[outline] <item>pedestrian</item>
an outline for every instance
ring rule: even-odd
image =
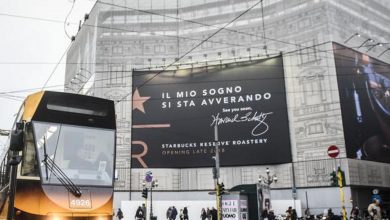
[[[269,210],[268,215],[268,220],[275,220],[275,218],[276,218],[273,210]]]
[[[166,214],[166,218],[169,220],[171,219],[172,207],[169,207],[167,210]]]
[[[359,209],[356,205],[355,207],[353,207],[350,213],[350,219],[353,220],[359,220]]]
[[[116,215],[116,217],[120,220],[124,217],[123,214],[123,213],[119,207]]]
[[[218,214],[217,210],[213,207],[212,206],[211,212],[212,220],[218,220]]]
[[[292,209],[291,218],[291,220],[297,220],[298,218],[297,213],[295,209]]]
[[[374,199],[372,203],[368,206],[368,210],[367,210],[369,214],[373,220],[380,220],[382,219],[381,214],[380,201],[378,199]]]
[[[305,213],[305,217],[306,219],[310,219],[311,217],[310,209],[308,208],[307,208],[304,213]]]
[[[171,220],[176,220],[176,218],[178,214],[177,210],[174,205],[173,207],[172,205],[172,209],[170,217]]]
[[[212,216],[211,209],[210,211],[209,207],[207,207],[207,212],[206,210],[207,218],[209,220],[211,220]]]
[[[188,220],[189,219],[188,215],[188,211],[187,207],[184,207],[183,212],[183,218],[184,220]]]
[[[205,209],[203,208],[202,208],[200,217],[201,219],[202,220],[206,220],[207,216],[207,213]]]
[[[179,215],[179,219],[181,220],[185,220],[184,219],[183,209],[180,209]]]
[[[136,211],[135,218],[137,220],[143,220],[145,218],[145,214],[141,206],[140,205]]]
[[[333,212],[331,208],[329,208],[327,212],[327,220],[338,220],[338,216],[336,216]]]
[[[261,215],[261,219],[264,220],[268,220],[268,210],[266,209],[264,209]]]
[[[292,212],[292,208],[290,205],[286,211],[286,220],[291,220]]]

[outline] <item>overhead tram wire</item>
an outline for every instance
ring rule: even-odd
[[[38,90],[41,88],[29,88],[31,89],[17,90],[5,92],[0,92],[0,94],[15,93],[31,92],[32,91]],[[131,70],[129,71],[96,71],[96,73],[100,73],[119,72],[132,72]],[[51,88],[62,87],[68,84],[58,84],[60,85],[56,85],[47,87],[45,88]],[[306,48],[302,48],[292,51],[287,52],[284,54],[292,53]],[[95,80],[96,82],[101,81],[108,80],[111,78],[102,78],[104,79]],[[336,67],[327,65],[323,66],[313,65],[316,67]],[[287,76],[286,76],[282,77],[285,78],[297,78],[302,76],[291,77]],[[322,76],[334,76],[334,74],[325,74]],[[122,76],[124,77],[119,77],[122,78],[130,78],[133,76]],[[110,88],[108,87],[103,86],[101,87],[94,87],[97,88]],[[268,78],[271,79],[282,78],[280,77],[277,77],[273,78]],[[384,66],[388,66],[388,64],[384,64]],[[80,83],[73,83],[76,84],[82,84]],[[233,58],[228,59],[231,60],[235,58]],[[142,68],[141,68],[137,70],[142,70]],[[191,65],[189,64],[183,64],[186,65]],[[144,75],[149,74],[151,73],[147,73]],[[314,46],[310,46],[312,47],[316,46],[315,44]],[[295,65],[290,65],[293,66],[297,66]],[[324,58],[328,58],[330,57],[326,57]],[[349,67],[353,67],[355,66],[351,66]],[[150,68],[146,68],[144,69],[148,69]],[[351,58],[349,57],[348,57],[349,59]],[[242,62],[240,61],[239,61],[237,62]],[[379,64],[378,64],[376,65],[381,65]]]
[[[50,22],[63,23],[63,21],[48,19],[34,17],[30,17],[18,15],[0,13],[0,16],[7,16],[21,18],[34,20],[45,21]],[[141,33],[141,32],[119,28],[115,28],[104,26],[85,24],[86,23],[82,24],[85,26],[101,28],[108,29],[123,31],[127,31],[137,33]],[[192,40],[200,41],[203,39],[192,39],[190,38],[171,35],[157,34],[153,34],[157,36],[162,36]],[[223,42],[215,41],[209,41],[209,42],[227,45],[234,46],[243,47],[247,47],[248,45],[252,46],[253,44],[244,45],[236,44],[231,45],[233,44]],[[302,47],[302,45],[298,44],[291,43],[289,42],[276,39],[267,37],[268,40],[275,41],[295,46]],[[303,50],[306,48],[310,48],[320,44],[315,44],[310,46],[305,46],[305,48],[301,48],[293,50],[294,51],[298,51]],[[239,33],[255,36],[257,36],[261,38],[261,36],[253,34],[242,32]],[[327,53],[332,51],[334,50],[318,50],[318,52],[326,52]],[[276,51],[279,53],[281,52],[280,49],[269,49],[272,50]],[[284,52],[284,54],[287,54],[292,52]],[[348,47],[351,48],[360,48],[358,47]],[[381,43],[384,44],[390,44],[390,43]],[[11,63],[14,64],[20,64],[18,63]],[[75,25],[77,24],[75,23],[71,23]],[[232,30],[230,31],[234,31],[236,30]],[[251,48],[255,48],[257,47],[253,47]],[[317,52],[313,52],[313,53],[317,53]],[[307,53],[305,54],[309,54],[311,53]]]
[[[275,91],[272,93],[277,94],[281,93],[290,94],[296,94],[309,92],[310,91]],[[340,90],[336,88],[337,89],[328,89],[314,90],[310,92],[334,92],[339,91]],[[17,101],[21,101],[25,98],[19,97],[13,97],[1,96],[0,94],[0,98],[5,98]],[[244,81],[249,80],[254,81],[258,80],[277,79],[275,76],[271,78],[252,79],[248,79],[234,80],[232,81]],[[158,84],[153,84],[149,86],[167,85],[174,84],[172,85],[179,84],[187,84],[185,83],[162,83]],[[209,82],[215,83],[222,82],[227,82],[224,80],[217,80],[215,81],[206,81]],[[100,87],[94,87],[97,88],[111,88],[111,86],[102,86]],[[161,100],[163,99],[157,98],[152,98],[149,100]],[[201,98],[210,97],[208,96],[204,96],[200,97],[195,97],[195,99]],[[364,88],[356,88],[356,90],[367,90]],[[195,82],[191,84],[206,83],[204,82]],[[239,95],[249,95],[247,94],[242,94],[242,93]],[[173,101],[177,98],[172,98]],[[216,96],[209,96],[211,97],[215,97]],[[128,101],[132,100],[133,99],[129,99]],[[297,77],[292,77],[295,78],[299,78]],[[230,79],[229,82],[231,81]],[[63,86],[62,84],[61,87]],[[38,87],[37,90],[39,89]]]
[[[200,25],[207,27],[209,27],[220,28],[219,26],[213,25],[203,23],[191,20],[189,20],[178,17],[171,16],[154,12],[145,10],[138,9],[126,6],[110,3],[100,1],[102,0],[97,0],[96,3],[99,4],[103,4],[120,8],[133,10],[138,12],[155,15],[183,21]],[[266,37],[265,33],[265,29],[263,13],[263,6],[262,9],[262,16],[263,34],[262,36],[257,34],[249,33],[231,29],[222,26],[223,30],[224,30],[241,34],[245,35],[258,37],[263,39],[281,43],[298,47],[303,47],[303,45],[301,44],[293,43],[274,38]],[[278,51],[279,53],[279,50],[273,49],[274,51]],[[318,50],[322,53],[324,51]],[[263,4],[263,1],[261,1],[261,4]],[[381,44],[385,44],[387,43],[383,43]]]
[[[96,27],[104,29],[120,31],[124,31],[141,34],[145,32],[136,31],[122,28],[116,28],[109,26],[94,25],[86,24],[84,22],[83,26],[92,27]],[[170,38],[189,40],[196,41],[204,41],[204,39],[201,39],[188,37],[173,35],[162,34],[151,32],[150,31],[150,36],[171,37]],[[245,47],[251,44],[245,45],[238,44],[225,42],[215,41],[209,41],[207,42],[213,43],[231,46],[244,47]],[[271,50],[280,52],[278,51],[280,50],[273,49],[271,49]],[[259,49],[261,49],[260,46]],[[257,47],[252,47],[255,48]]]
[[[285,106],[287,107],[277,108],[273,108],[269,110],[278,111],[283,111],[286,109],[297,109],[297,107],[291,106]],[[340,101],[332,101],[334,102],[329,102],[322,104],[325,105],[339,105],[343,103]],[[327,90],[317,90],[314,92],[319,91],[317,92],[326,91],[339,91],[336,89],[331,89]],[[24,101],[22,100],[14,99],[7,97],[1,97],[0,95],[0,98],[4,98],[9,99],[20,102]],[[299,91],[291,92],[290,90],[289,94],[294,93],[304,93],[308,91]],[[199,97],[200,100],[200,98],[215,97],[217,98],[221,96],[202,96],[204,97]],[[148,100],[154,100],[154,101],[158,100],[162,100],[163,99],[156,98],[152,98]],[[190,119],[199,119],[203,117],[193,117],[191,118],[187,118]],[[339,110],[341,108],[336,108],[334,109],[329,109],[329,111]],[[127,100],[122,100],[125,101],[134,101],[134,99],[125,99]],[[178,99],[180,98],[172,98],[172,100]],[[281,91],[279,92],[273,92],[276,93],[282,93]],[[247,94],[239,94],[242,95],[249,95]],[[312,105],[315,106],[320,106],[318,105]],[[285,92],[284,90],[283,94]],[[363,91],[363,88],[362,89]]]
[[[184,19],[180,17],[176,17],[168,15],[150,11],[138,9],[126,6],[111,3],[100,1],[102,0],[97,0],[96,3],[101,4],[122,8],[124,9],[128,9],[143,13],[155,15],[173,19],[183,21],[190,23],[197,24],[205,27],[209,27],[220,28],[219,26],[213,25],[203,23],[192,20]],[[298,44],[280,40],[267,37],[264,34],[263,36],[255,34],[232,29],[225,27],[223,27],[223,31],[224,30],[231,32],[237,33],[249,36],[253,36],[281,43],[296,46],[303,46]]]
[[[99,4],[103,4],[111,6],[120,7],[118,8],[128,9],[144,13],[161,16],[174,19],[183,21],[200,25],[208,27],[212,27],[219,28],[221,28],[215,25],[211,25],[191,20],[189,20],[178,17],[171,16],[154,12],[145,10],[138,9],[126,6],[110,3],[100,1],[102,0],[97,0],[96,3]],[[304,45],[289,42],[278,39],[266,37],[264,33],[263,36],[255,34],[240,31],[231,29],[225,27],[225,28],[222,29],[229,31],[246,35],[250,36],[254,36],[262,38],[265,40],[268,39],[268,40],[277,42],[294,46],[301,47]],[[263,24],[263,29],[264,27],[264,22]],[[381,44],[385,44],[387,43],[383,43]]]
[[[44,84],[41,90],[44,90],[46,88],[47,84],[50,80],[52,76],[53,76],[62,60],[66,55],[71,46],[73,42],[71,37],[68,34],[65,26],[66,22],[70,15],[73,10],[75,3],[76,0],[73,0],[72,6],[64,21],[64,29],[65,33],[67,36],[71,41],[64,52],[59,60],[56,64],[48,78]]]
[[[6,92],[0,92],[0,95],[5,94],[20,93],[24,93],[37,91],[41,90],[41,87],[34,87],[36,88],[31,88],[19,90],[14,90]],[[62,87],[65,85],[63,84],[56,84],[58,85],[48,86],[45,88],[51,88]]]
[[[320,43],[302,48],[297,49],[286,52],[283,53],[283,57],[287,57],[287,55],[292,56],[296,56],[293,53],[303,50],[311,49],[312,48],[328,43],[332,42],[330,41],[326,41],[328,42]],[[234,61],[236,62],[247,61],[245,56],[241,57],[235,57],[222,59],[214,60],[220,62],[220,61],[233,60],[239,59],[239,61]],[[174,64],[177,65],[183,66],[187,65],[196,64],[200,64],[205,61],[195,61],[197,62],[190,63],[186,63]],[[376,65],[382,66],[386,66],[390,65],[383,61],[378,61],[382,63],[372,62],[372,63]],[[340,48],[338,49],[322,50],[320,51],[325,53],[328,52],[333,52],[336,50],[345,50],[345,48]],[[70,63],[64,62],[68,65],[77,64],[77,65],[82,64],[103,64],[101,63],[90,63],[92,62],[84,63]],[[301,55],[309,55],[313,53],[317,53],[315,54],[321,53],[319,52],[316,51],[312,52],[298,53]],[[137,68],[137,70],[147,70],[151,68],[149,67],[145,67],[141,68]],[[319,55],[318,57],[321,58],[334,58],[334,56],[332,56],[332,57]],[[338,54],[338,56],[341,56],[347,58],[346,60],[352,59],[348,56],[346,56]],[[26,64],[24,63],[0,63],[1,64]],[[156,64],[154,68],[156,68],[160,67],[161,68],[165,66],[163,65],[158,65]],[[31,63],[34,64],[55,64],[53,63]],[[271,57],[279,55],[281,53],[275,54],[270,54]],[[113,72],[111,71],[95,71],[96,73],[101,72]],[[128,71],[114,71],[117,72],[131,72],[130,70]],[[108,63],[111,64],[121,64],[120,62],[118,63]],[[295,65],[286,65],[285,63],[285,66],[297,66]],[[316,65],[312,65],[316,67],[320,67],[322,66]],[[252,56],[253,60],[257,56]],[[347,47],[352,49],[356,47],[354,47]],[[209,61],[213,63],[213,60]],[[311,66],[309,65],[305,65],[309,67]],[[327,68],[330,65],[326,65]],[[63,64],[65,63],[60,63]]]
[[[116,28],[108,26],[94,25],[83,23],[82,26],[93,27],[111,30],[122,31],[131,32],[140,34],[145,32],[136,31],[123,28]],[[30,17],[17,15],[5,14],[0,13],[0,16],[7,16],[21,18],[34,20],[45,21],[60,23],[61,23],[62,25],[63,21],[47,19],[43,19],[34,17]],[[150,33],[151,36],[156,36],[169,37],[177,39],[177,38],[181,39],[197,41],[202,41],[203,39],[194,38],[179,36],[176,35],[158,34],[151,32]],[[249,45],[243,45],[230,43],[217,41],[208,41],[212,43],[227,45],[230,46],[245,47]],[[72,24],[77,25],[76,23],[72,23]],[[276,49],[273,51],[277,51]]]
[[[237,82],[250,80],[254,81],[259,80],[275,80],[287,78],[299,78],[303,76],[298,76],[300,77],[278,77],[258,78],[250,79],[230,80],[224,80],[206,81],[194,82],[191,84],[195,84],[210,83],[231,82],[233,81]],[[148,86],[154,86],[171,85],[188,84],[185,82],[180,83],[174,82],[172,83],[161,83],[151,84]],[[323,89],[319,90],[312,90],[315,92],[329,92],[338,91],[338,89]],[[309,91],[283,91],[283,93],[289,94],[296,93],[304,93]],[[103,88],[113,88],[110,86],[100,86],[98,87],[94,87],[98,89]],[[356,88],[356,90],[365,90],[365,88]],[[331,75],[325,74],[321,76],[334,76],[336,75]],[[159,100],[161,99],[155,98],[150,100]],[[60,85],[56,87],[62,87],[65,85]],[[106,78],[103,80],[108,80],[111,78]],[[36,88],[37,92],[40,88]],[[275,93],[279,93],[281,92],[277,92]],[[343,75],[344,76],[348,74]],[[1,98],[1,93],[0,96]],[[242,94],[245,95],[247,94]],[[174,99],[176,98],[171,98]]]
[[[204,26],[209,27],[220,28],[219,26],[206,24],[203,23],[185,19],[178,17],[171,16],[157,13],[144,10],[137,9],[125,6],[123,6],[111,3],[103,2],[98,0],[96,3],[97,3],[118,7],[133,10],[144,13],[161,16],[184,21]],[[225,30],[233,32],[250,36],[255,36],[261,38],[265,38],[269,40],[274,41],[285,44],[287,44],[295,46],[302,46],[302,45],[280,40],[267,37],[255,34],[240,31],[227,28],[226,24],[222,29]],[[115,30],[128,31],[137,33],[141,33],[136,31],[128,30],[121,28],[115,28],[103,26],[86,24],[82,24],[86,26],[95,27]],[[171,35],[166,35],[156,34],[154,35],[172,37],[193,40],[202,40],[200,39],[192,39],[190,38]],[[24,18],[31,19],[36,19],[33,17],[20,16],[18,15],[4,14],[0,13],[0,15],[4,15],[8,16]],[[244,46],[242,45],[230,45],[233,46]],[[49,21],[56,22],[55,20],[50,20],[49,18]],[[45,21],[47,19],[40,19],[38,20],[43,20]],[[215,43],[223,43],[221,42],[212,42]],[[225,45],[229,45],[228,43],[224,43]],[[57,21],[61,23],[63,22],[61,21]],[[275,48],[274,51],[276,51]]]
[[[24,97],[16,95],[8,94],[0,94],[0,98],[2,95],[3,97],[6,96],[18,99],[24,99]]]
[[[66,24],[68,19],[70,15],[73,10],[75,3],[76,0],[73,0],[73,2],[71,8],[68,13],[63,23],[64,23],[64,31],[66,35],[70,40],[72,39],[70,35],[68,33],[66,29]]]
[[[243,12],[235,18],[229,22],[205,39],[182,55],[174,62],[170,64],[165,68],[152,76],[139,86],[138,88],[141,88],[160,74],[166,70],[166,69],[182,59],[182,58],[186,56],[204,43],[217,34],[221,31],[226,27],[235,21],[248,12],[264,0],[260,0],[249,8]],[[123,98],[119,100],[116,104],[120,102],[132,93],[132,90],[130,93],[126,94]]]
[[[144,10],[137,9],[125,6],[123,6],[115,4],[103,2],[98,0],[95,4],[96,5],[97,3],[110,5],[127,9],[129,9],[141,12],[146,13],[167,17],[174,19],[179,19],[184,21],[193,23],[201,25],[206,26],[218,27],[214,25],[210,25],[202,23],[184,19],[167,15],[157,13]],[[271,38],[266,38],[269,40],[278,42],[282,43],[296,46],[300,47],[303,45],[288,42],[277,39]],[[232,31],[238,33],[244,34],[252,36],[256,36],[261,38],[263,37],[255,34],[248,33],[230,29],[224,28],[224,30]],[[16,17],[20,17],[34,19],[34,17],[18,16],[16,15]],[[15,16],[15,15],[8,14],[4,14],[0,13],[0,15],[11,16]],[[48,21],[52,21],[57,22],[54,20],[47,19],[47,20]],[[387,43],[381,43],[384,44],[389,44]],[[46,19],[40,19],[42,20],[46,20]],[[177,36],[172,36],[175,37],[179,37]],[[221,43],[219,42],[214,42],[217,43]],[[94,27],[98,27],[100,26],[96,26]],[[63,22],[61,21],[60,21],[61,23]],[[108,27],[103,27],[106,28]]]
[[[51,22],[63,23],[62,21],[49,19],[40,18],[34,17],[30,17],[18,15],[0,13],[0,16],[8,16],[12,17],[28,19],[35,20]],[[85,23],[82,25],[93,27],[109,29],[127,31],[135,32],[136,33],[141,33],[136,31],[124,29],[115,28],[103,26],[85,24]],[[320,44],[313,44],[315,45],[308,46],[294,50],[292,51],[297,51],[302,50],[306,48],[310,48],[318,45]],[[288,42],[270,38],[267,38],[267,39],[275,41],[283,42],[289,44],[291,43]],[[318,50],[318,52],[325,52],[332,51],[334,50]],[[159,34],[162,36],[173,37],[177,38],[177,36],[165,35],[163,35]],[[244,47],[249,45],[241,45],[237,44],[233,46],[235,46]],[[226,43],[217,41],[219,42],[213,42],[216,43],[228,45]],[[303,45],[296,44],[290,44],[292,45],[300,46],[301,47]],[[20,63],[6,63],[9,64],[22,64]],[[193,40],[198,40],[200,41],[202,39],[190,39]],[[351,48],[360,48],[358,47],[348,47]],[[280,50],[273,49],[276,51],[280,52]],[[390,43],[385,43],[385,42],[381,44],[390,44]],[[286,52],[283,54],[287,54],[291,52]],[[22,63],[25,64],[31,64],[29,63]],[[254,35],[260,37],[262,37],[258,35]],[[183,37],[178,37],[181,38],[185,38]],[[77,25],[74,23],[73,23],[73,24]],[[248,34],[251,35],[253,34]],[[312,52],[315,53],[317,52]],[[310,53],[305,53],[308,54]]]
[[[23,100],[16,98],[6,96],[0,96],[0,98],[6,99],[14,101],[21,102],[24,100],[22,99]]]
[[[70,42],[68,46],[57,63],[56,64],[48,78],[42,87],[41,90],[44,90],[46,87],[52,76],[53,76],[56,71],[58,67],[61,62],[61,61],[65,56],[70,48],[72,44],[72,42]]]
[[[39,89],[37,88],[30,88],[32,89],[16,90],[17,91],[0,92],[0,94],[13,93],[19,93],[33,91]],[[100,73],[117,72],[133,72],[131,71],[96,71],[96,73]],[[62,87],[67,84],[60,84],[62,85],[58,85],[47,87],[48,88]],[[293,53],[300,50],[304,49],[306,48],[303,48],[299,49],[287,52],[285,54]],[[97,81],[101,81],[108,80],[111,78],[103,78],[105,79],[94,80]],[[301,76],[293,77],[286,76],[283,78],[297,78]],[[124,77],[119,77],[122,78],[130,78],[133,76],[122,76]],[[333,74],[326,74],[323,76],[333,76]],[[384,66],[388,66],[390,64],[384,64]],[[331,67],[328,65],[324,66],[322,67]],[[322,66],[314,65],[317,67],[321,67]],[[309,46],[311,47],[315,47],[316,45],[312,45],[314,46]],[[348,57],[346,58],[350,59],[352,58]],[[107,87],[101,87],[104,88],[109,88]],[[325,43],[321,43],[323,44],[327,43],[326,41]],[[324,58],[329,58],[330,57],[326,57]],[[290,65],[293,66],[297,66],[295,65]],[[81,84],[79,83],[74,83],[77,84]],[[229,60],[233,59],[235,58],[232,58]],[[148,69],[150,68],[146,68],[144,69]],[[379,65],[381,64],[376,64]],[[145,73],[148,74],[150,73]],[[316,44],[318,45],[320,44]],[[321,57],[323,58],[325,57]],[[239,60],[238,62],[240,62]],[[186,65],[185,63],[184,65]],[[189,65],[188,63],[187,65]],[[333,65],[332,67],[334,67]],[[351,67],[353,67],[352,65]]]
[[[327,41],[327,42],[317,44],[303,48],[301,48],[294,50],[286,52],[283,54],[284,58],[287,54],[291,54],[298,51],[307,49],[311,48],[316,47],[323,44],[329,43],[331,41]],[[16,92],[17,93],[24,92],[28,92],[28,90],[36,90],[34,89],[28,89],[26,90],[13,91],[5,92],[2,93],[12,93]],[[67,84],[63,84],[63,85],[50,86],[53,87],[57,87],[66,85]],[[132,72],[130,71],[113,71],[116,72]],[[98,72],[113,72],[111,71],[95,71]],[[334,51],[334,49],[330,49],[332,50],[327,50],[330,51]],[[310,52],[308,53],[301,53],[304,54],[310,54]],[[340,48],[340,50],[344,50],[344,48]],[[388,66],[388,64],[384,64],[384,66]],[[290,77],[283,77],[286,78],[292,78]],[[104,80],[110,79],[108,78],[106,79],[101,79]],[[350,57],[346,57],[349,59],[350,59]],[[99,80],[94,80],[97,81],[101,81]],[[330,57],[326,57],[324,58],[328,58]],[[229,59],[233,59],[235,58],[231,58]],[[378,64],[376,65],[380,65],[382,64]],[[325,67],[329,67],[328,65]],[[328,76],[332,76],[334,75],[330,75]],[[325,57],[320,56],[323,58]],[[316,67],[318,66],[317,64]],[[144,68],[147,69],[149,68]],[[125,77],[120,77],[123,78]],[[77,64],[79,64],[78,62]],[[294,64],[293,66],[295,66]],[[295,78],[294,76],[293,78]],[[104,88],[106,88],[105,86]],[[1,91],[0,93],[1,95]]]
[[[338,48],[338,49],[323,50],[319,51],[313,48],[332,42],[331,41],[327,41],[325,42],[316,44],[302,48],[291,50],[292,51],[283,52],[283,57],[291,56],[295,56],[296,55],[292,53],[300,52],[299,51],[311,49],[315,51],[313,52],[301,52],[298,54],[303,55],[308,55],[312,54],[325,53],[330,54],[327,52],[333,52],[339,50],[351,49],[358,48],[357,46],[355,47]],[[246,58],[249,58],[245,56],[241,56],[237,57],[227,58],[215,60],[213,61],[218,61],[222,60],[222,61],[238,59],[240,61],[235,61],[238,62],[243,61],[247,61]],[[46,64],[50,65],[55,63],[40,62],[28,63],[11,62],[1,63],[0,61],[0,65],[3,64]],[[94,63],[90,62],[78,63],[70,63],[66,62],[60,64],[64,64],[70,65],[89,64],[104,64],[102,63]],[[383,61],[379,61],[382,63],[372,62],[374,65],[387,66],[389,65],[385,62]],[[280,51],[279,53],[269,54],[271,58],[272,57],[275,56],[280,55]],[[333,57],[319,55],[319,58],[334,58]],[[205,61],[195,61],[197,62],[192,62],[192,64],[199,64]],[[150,69],[150,67],[145,67],[141,68],[136,69],[138,70],[147,69]],[[158,64],[153,65],[157,68],[158,66],[163,68],[163,64],[158,65]],[[112,62],[114,63],[107,63],[109,64],[123,64],[120,62]],[[350,59],[350,58],[351,57],[338,54],[338,56],[341,56]],[[182,63],[179,65],[191,65],[191,63]],[[95,71],[96,73],[101,72],[113,72],[111,71]],[[114,71],[117,72],[131,72],[130,70],[128,71]],[[256,58],[258,56],[254,55],[253,54],[252,58]],[[316,67],[320,67],[322,66],[316,65],[312,65]],[[296,65],[286,65],[289,66],[298,66]],[[305,65],[309,67],[311,66],[309,65]],[[358,51],[357,51],[355,52],[362,53]],[[213,60],[209,61],[212,62]]]
[[[255,80],[272,80],[286,78],[300,78],[298,77],[268,77],[270,78],[252,79],[233,80],[229,80],[229,82],[232,81],[236,81]],[[185,84],[187,83],[161,83],[159,84],[153,84],[149,86],[168,85]],[[313,90],[316,92],[329,92],[336,91],[339,89],[323,89],[319,90]],[[286,94],[297,93],[303,93],[308,91],[285,91]],[[98,89],[109,88],[113,88],[110,86],[97,86],[99,87],[94,87]],[[28,89],[33,92],[36,91],[38,91],[42,88],[35,88],[31,89]],[[26,91],[20,91],[22,92],[16,91],[11,91],[10,93],[23,93]],[[60,84],[62,85],[58,85],[55,87],[62,88],[67,84]],[[219,80],[217,81],[206,81],[209,82],[226,82],[228,81]],[[191,84],[199,84],[204,83],[206,82],[194,82]],[[356,90],[360,90],[361,89],[366,90],[363,88],[356,88]],[[326,74],[324,75],[321,76],[335,76]],[[106,78],[103,80],[108,80],[111,78]],[[10,98],[8,97],[2,96],[4,97],[2,98]],[[2,94],[8,94],[6,93],[2,92],[4,93]],[[0,97],[2,97],[1,94]]]
[[[0,16],[4,16],[18,18],[34,20],[47,22],[60,23],[62,24],[64,21],[60,20],[51,19],[35,17],[19,15],[4,13],[0,13]],[[71,24],[78,25],[75,23],[69,23]]]

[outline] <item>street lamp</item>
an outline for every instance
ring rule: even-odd
[[[344,44],[345,44],[355,37],[356,36],[358,37],[362,36],[358,33],[356,33],[352,35],[345,41],[344,40]]]
[[[270,175],[270,170],[267,166],[266,171],[267,177],[265,177],[261,175],[259,175],[259,177],[258,182],[260,183],[264,183],[268,185],[269,186],[274,182],[276,183],[278,179],[276,175],[277,174]]]
[[[384,45],[381,43],[376,43],[378,44],[371,45],[371,47],[365,52],[368,52],[374,48],[374,47],[378,46],[382,47]]]
[[[390,48],[387,48],[387,49],[383,51],[380,55],[377,56],[379,57],[383,55],[383,54],[390,50]]]
[[[147,186],[145,181],[144,180],[142,184],[145,188],[149,188],[150,192],[150,220],[153,220],[154,219],[153,214],[153,208],[152,204],[153,200],[152,194],[153,192],[153,188],[157,188],[158,186],[158,181],[157,179],[153,179],[151,182],[147,182],[149,183]]]
[[[365,45],[367,42],[373,43],[375,41],[373,39],[369,38],[365,40],[358,48],[358,49]]]

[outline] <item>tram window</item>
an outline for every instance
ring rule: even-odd
[[[46,136],[46,149],[49,156],[55,163],[75,184],[86,185],[112,185],[114,147],[115,139],[115,131],[106,129],[101,129],[84,127],[50,123],[35,122],[34,125],[37,137]],[[49,172],[46,179],[45,166],[42,162],[41,167],[41,172],[43,182],[50,184],[58,184],[59,180]],[[38,148],[40,159],[44,158],[43,152],[44,148],[42,143],[37,140]]]
[[[89,184],[98,183],[108,183],[112,181],[112,153],[109,148],[102,132],[97,130],[93,132],[91,129],[88,133],[80,131],[77,132],[73,131],[64,132],[60,139],[63,137],[64,145],[64,159],[68,164],[66,170],[70,173],[74,173],[72,177],[82,181],[82,179],[89,181]]]
[[[23,158],[21,170],[21,175],[26,176],[39,176],[38,163],[37,165],[36,152],[33,137],[32,129],[31,126],[26,126],[25,137],[25,146],[23,150]]]

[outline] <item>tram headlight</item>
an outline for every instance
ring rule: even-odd
[[[106,216],[98,216],[93,220],[109,220],[112,219]]]
[[[61,220],[63,219],[59,216],[54,216],[49,220]]]

